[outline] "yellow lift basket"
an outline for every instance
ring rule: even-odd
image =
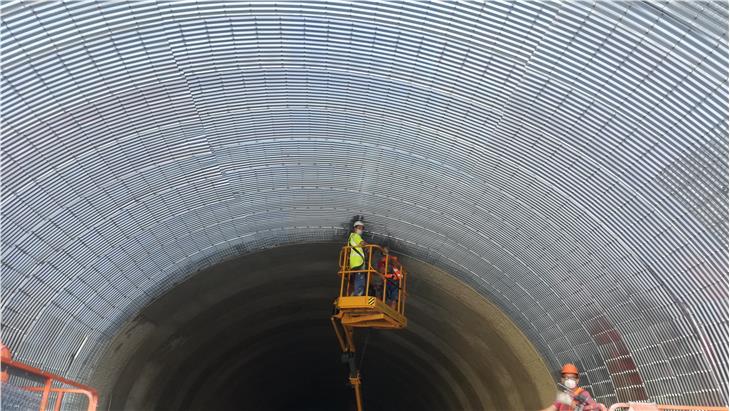
[[[348,245],[341,249],[339,260],[340,289],[338,298],[334,302],[334,313],[330,318],[343,354],[343,360],[349,364],[349,382],[353,386],[358,411],[363,411],[360,374],[355,361],[356,349],[354,339],[354,328],[402,329],[406,327],[405,307],[407,280],[408,275],[404,267],[399,263],[394,264],[388,254],[379,245],[365,245],[358,248],[365,252],[365,263],[362,269],[350,269],[349,258],[353,248]],[[353,296],[356,275],[365,275],[364,296]],[[375,264],[379,269],[373,268],[374,263],[373,258],[379,256],[382,264]]]

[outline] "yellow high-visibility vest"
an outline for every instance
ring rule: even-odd
[[[349,237],[349,245],[352,247],[349,260],[350,260],[350,268],[362,266],[365,260],[364,251],[362,247],[358,246],[363,240],[361,236],[355,232],[352,232]]]

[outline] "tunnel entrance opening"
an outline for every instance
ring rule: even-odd
[[[339,244],[326,243],[279,247],[237,258],[199,272],[141,310],[140,314],[121,328],[95,368],[93,379],[101,393],[101,409],[218,410],[239,409],[264,410],[348,410],[354,407],[351,389],[345,379],[346,372],[329,319],[339,284],[337,275]],[[539,408],[552,399],[555,385],[540,356],[516,326],[496,307],[456,278],[426,263],[403,256],[402,260],[409,270],[408,329],[393,331],[368,330],[358,334],[361,346],[368,337],[366,353],[360,369],[365,380],[364,397],[366,410],[423,409],[456,410],[479,409],[521,410]]]

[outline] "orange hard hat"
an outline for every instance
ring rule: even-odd
[[[565,363],[567,364],[564,364],[561,370],[561,374],[563,375],[568,374],[572,374],[579,375],[579,373],[578,369],[574,364],[570,363]]]

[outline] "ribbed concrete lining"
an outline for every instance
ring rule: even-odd
[[[242,254],[283,244],[342,240],[352,215],[363,214],[376,237],[461,279],[501,308],[535,345],[553,371],[565,360],[579,363],[591,391],[604,402],[649,399],[664,403],[723,404],[728,398],[728,243],[727,2],[704,1],[640,2],[298,2],[32,2],[2,1],[2,230],[2,336],[21,359],[86,383],[115,332],[144,306],[196,271]]]
[[[331,302],[339,289],[336,268],[338,244],[324,243],[277,248],[236,259],[197,274],[142,311],[134,321],[127,323],[99,364],[93,379],[103,386],[105,408],[122,409],[199,410],[252,409],[285,410],[289,409],[346,410],[352,398],[333,331],[330,326]],[[422,262],[404,256],[403,260],[411,271],[411,298],[408,303],[409,328],[399,331],[358,331],[358,343],[367,354],[362,363],[366,400],[372,410],[434,409],[445,410],[488,409],[513,410],[535,409],[548,402],[553,392],[552,378],[539,355],[515,325],[493,305],[448,274]],[[532,394],[519,395],[523,390]]]

